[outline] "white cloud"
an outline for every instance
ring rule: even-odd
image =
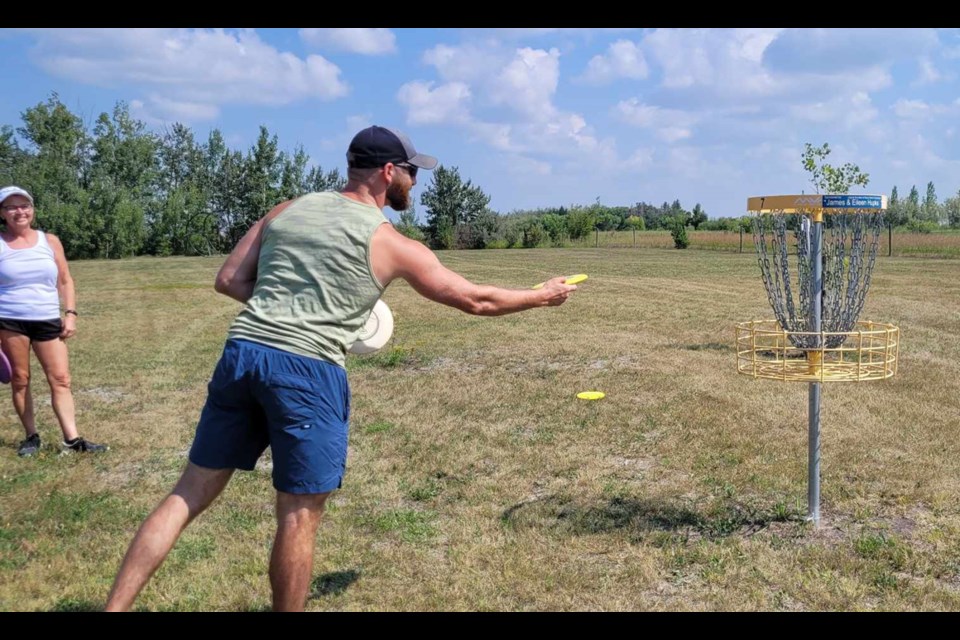
[[[334,152],[338,161],[342,156],[356,132],[375,124],[372,114],[368,112],[351,114],[344,119],[345,127],[342,129],[330,131],[328,135],[323,135],[314,142],[317,151],[324,153]]]
[[[433,82],[414,81],[402,85],[398,91],[397,98],[407,109],[407,122],[413,124],[431,124],[464,123],[469,120],[469,104],[471,97],[470,89],[466,84],[459,82],[446,83],[435,88]]]
[[[496,150],[514,152],[511,137],[512,128],[510,124],[499,123],[483,122],[472,120],[467,125],[468,141],[473,142],[479,141],[486,144]]]
[[[692,128],[699,118],[693,113],[679,110],[667,109],[643,103],[637,98],[630,99],[619,102],[615,108],[615,112],[621,121],[634,126],[652,130],[659,137],[666,142],[671,143],[692,137]]]
[[[215,117],[219,106],[229,104],[283,105],[306,99],[333,100],[346,95],[349,89],[340,77],[341,69],[320,55],[310,55],[303,59],[264,43],[252,29],[232,33],[219,29],[42,29],[29,31],[38,38],[30,56],[48,73],[80,83],[108,87],[132,87],[150,92],[145,105],[152,111],[201,118]]]
[[[612,168],[618,163],[614,139],[598,139],[582,117],[575,114],[557,113],[554,118],[540,122],[500,123],[473,121],[467,127],[472,140],[478,140],[497,150],[515,155],[542,156],[558,161],[570,161],[582,166],[585,158],[589,158],[590,166]]]
[[[899,124],[903,126],[916,126],[925,125],[933,128],[933,130],[945,128],[960,119],[960,98],[949,104],[926,102],[921,100],[901,98],[890,107],[891,111],[900,119]]]
[[[872,67],[887,65],[895,60],[924,55],[940,46],[935,29],[923,29],[832,28],[828,29],[786,29],[765,50],[764,61],[771,69],[793,73],[844,74]]]
[[[900,118],[925,119],[931,115],[932,110],[928,104],[921,100],[899,99],[892,107],[893,112]]]
[[[638,30],[635,28],[497,28],[492,32],[508,38],[519,39],[532,38],[553,35],[576,35],[590,37],[607,34],[613,34],[634,31]]]
[[[582,115],[556,108],[554,101],[559,81],[559,51],[530,48],[505,48],[494,42],[454,45],[440,44],[425,52],[423,60],[432,66],[446,83],[435,88],[433,83],[420,80],[406,83],[397,98],[407,107],[409,122],[455,123],[463,126],[472,140],[477,140],[497,150],[515,154],[558,154],[562,158],[589,150],[608,158],[613,144],[597,141]]]
[[[797,120],[821,123],[830,123],[839,124],[846,128],[853,128],[869,122],[877,117],[878,111],[867,94],[862,91],[849,96],[841,96],[833,99],[791,106],[789,112]]]
[[[468,83],[483,83],[493,76],[500,68],[509,63],[512,52],[489,44],[484,45],[468,43],[460,46],[454,46],[439,44],[424,52],[423,59],[425,63],[434,67],[442,80],[451,82],[456,81]]]
[[[396,36],[390,29],[382,28],[305,28],[300,30],[299,35],[304,42],[314,47],[330,50],[367,55],[382,55],[396,52]]]
[[[648,147],[643,147],[635,150],[626,160],[623,164],[625,169],[633,171],[644,171],[652,167],[654,162],[655,149]]]
[[[559,51],[554,48],[548,51],[540,49],[523,48],[518,50],[514,58],[490,82],[491,99],[497,104],[505,104],[532,119],[541,119],[552,116],[556,111],[552,101],[559,79]]]
[[[136,117],[152,124],[162,124],[176,122],[198,122],[215,120],[220,114],[220,110],[217,106],[208,104],[170,100],[158,95],[151,95],[146,103],[140,100],[134,100],[130,102],[131,113]]]
[[[775,81],[763,66],[763,54],[769,44],[774,41],[781,29],[658,29],[642,40],[641,46],[662,70],[662,86],[668,89],[680,89],[695,88],[699,91],[709,87],[707,96],[716,95],[730,96],[742,99],[749,96],[766,95],[774,91]]]
[[[910,178],[909,182],[917,184],[918,188],[922,190],[927,181],[944,184],[945,180],[937,180],[937,176],[953,176],[946,188],[951,191],[956,188],[956,181],[955,176],[960,175],[960,160],[947,158],[938,153],[934,141],[920,133],[915,133],[901,138],[901,154],[905,148],[907,155],[910,159],[909,170],[913,174]],[[908,189],[904,189],[901,194],[909,193]]]
[[[644,40],[645,47],[649,49],[662,68],[663,74],[663,85],[669,88],[686,87],[696,84],[711,84],[714,76],[714,67],[709,53],[700,41],[706,32],[702,30],[661,30],[656,31]]]
[[[373,125],[372,116],[368,112],[363,114],[358,114],[349,116],[346,118],[346,122],[348,131],[355,132],[359,131]]]
[[[529,48],[507,49],[491,43],[481,44],[469,43],[462,46],[438,45],[425,52],[422,60],[436,69],[441,79],[447,82],[465,84],[482,102],[481,106],[505,106],[524,116],[534,119],[541,119],[552,116],[556,110],[552,102],[559,80],[559,51],[555,49],[546,50]]]
[[[676,176],[681,180],[716,185],[741,185],[744,169],[742,165],[732,161],[726,155],[713,153],[705,148],[689,146],[673,147],[666,151],[662,169],[667,172]],[[738,186],[738,190],[743,188]]]
[[[860,33],[848,38],[838,30],[793,30],[771,29],[660,29],[647,36],[640,44],[650,64],[662,71],[661,87],[676,99],[690,103],[743,104],[758,100],[771,104],[809,101],[809,97],[874,91],[891,86],[890,66],[897,55],[889,50],[892,45],[897,44],[919,53],[934,47],[936,38],[926,31],[894,35],[886,42],[881,34],[872,39]]]
[[[518,155],[508,155],[505,159],[505,170],[513,174],[543,176],[547,176],[553,174],[553,168],[551,163]]]
[[[637,79],[643,79],[648,76],[649,70],[642,51],[635,42],[627,40],[618,40],[610,45],[606,54],[594,56],[589,62],[587,68],[582,77],[582,81],[593,84],[603,84],[620,78]]]
[[[918,78],[914,83],[914,85],[923,85],[935,83],[944,79],[943,74],[938,70],[930,59],[926,57],[922,57],[919,61],[920,71]]]

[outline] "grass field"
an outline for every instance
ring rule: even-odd
[[[733,323],[771,316],[753,253],[575,248],[440,253],[443,262],[475,281],[525,288],[556,274],[588,273],[591,277],[564,306],[497,318],[476,318],[423,300],[401,281],[384,295],[396,318],[395,338],[380,354],[349,359],[353,411],[347,474],[319,530],[309,610],[959,610],[960,592],[960,261],[894,257],[878,259],[863,318],[894,323],[902,330],[900,373],[889,382],[825,384],[823,397],[822,527],[805,522],[807,385],[752,380],[736,374]],[[101,608],[123,554],[141,520],[170,489],[182,468],[212,370],[238,305],[211,289],[222,257],[79,262],[72,264],[82,316],[70,347],[81,434],[113,447],[102,456],[57,456],[59,434],[39,367],[34,363],[34,394],[45,448],[37,458],[18,459],[15,450],[23,432],[7,397],[0,412],[0,610],[84,610]],[[136,604],[147,610],[264,610],[271,603],[266,564],[275,524],[268,457],[255,472],[239,472],[218,502],[189,528]],[[593,403],[575,399],[582,390],[603,390],[607,398]]]

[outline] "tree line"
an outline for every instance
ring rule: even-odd
[[[177,123],[156,132],[132,116],[126,103],[118,102],[111,113],[101,113],[90,126],[68,109],[54,92],[47,100],[24,110],[20,126],[0,126],[0,185],[17,184],[35,197],[38,226],[59,236],[69,258],[115,258],[138,255],[204,255],[229,252],[250,226],[278,203],[314,191],[342,189],[347,179],[339,170],[313,166],[301,143],[290,152],[281,149],[278,138],[261,125],[256,143],[244,151],[230,148],[218,128],[200,141],[188,126]],[[489,207],[490,197],[455,167],[440,165],[432,172],[418,202],[425,215],[421,222],[416,205],[400,214],[396,226],[402,232],[437,249],[464,249],[561,246],[599,231],[630,230],[670,230],[679,246],[688,229],[737,231],[748,222],[744,216],[710,218],[699,202],[688,210],[676,199],[659,205],[641,200],[627,206],[610,206],[599,202],[498,213]],[[922,232],[945,226],[960,227],[960,193],[940,203],[931,181],[922,200],[915,185],[905,198],[893,187],[886,216],[888,224]],[[806,145],[803,161],[816,187],[835,194],[855,183],[865,186],[869,177],[850,164],[835,168],[824,162],[830,147]]]

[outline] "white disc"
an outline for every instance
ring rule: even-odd
[[[382,348],[392,336],[394,324],[392,313],[384,301],[378,299],[365,325],[359,334],[356,341],[349,347],[348,352],[354,354],[365,354],[374,352]]]

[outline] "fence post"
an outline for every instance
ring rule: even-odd
[[[743,254],[743,227],[741,224],[739,227],[739,253]]]
[[[892,256],[892,222],[888,226],[888,257]]]

